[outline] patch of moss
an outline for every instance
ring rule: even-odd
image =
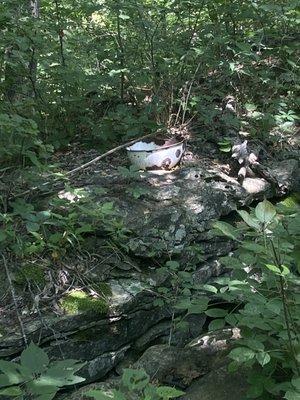
[[[81,290],[74,290],[67,295],[61,300],[60,304],[62,309],[68,314],[72,315],[76,314],[81,311],[91,311],[98,314],[105,314],[108,310],[108,306],[107,302],[103,299],[96,299],[89,296]]]
[[[111,297],[112,295],[112,291],[110,286],[106,283],[102,282],[97,282],[99,283],[95,283],[92,285],[92,289],[99,294],[105,297]]]
[[[44,286],[46,282],[44,274],[44,271],[42,267],[37,265],[28,264],[23,266],[22,266],[16,274],[14,278],[15,282],[19,285],[26,285],[27,281],[35,283],[40,286]]]

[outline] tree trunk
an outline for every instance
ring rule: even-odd
[[[28,65],[29,73],[29,79],[31,83],[32,89],[32,95],[33,97],[37,97],[36,81],[37,69],[37,64],[36,51],[34,43],[34,40],[32,40],[32,45],[30,48],[31,57]],[[37,19],[40,17],[39,4],[39,0],[30,0],[29,3],[29,10],[33,19]],[[36,36],[36,31],[34,31],[34,36]]]

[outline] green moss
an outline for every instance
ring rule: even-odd
[[[100,283],[95,283],[92,285],[92,289],[99,294],[100,294],[105,297],[110,297],[112,296],[112,292],[111,288],[108,284],[103,282],[98,282]]]
[[[26,285],[27,281],[32,282],[38,284],[36,285],[44,286],[46,282],[45,280],[44,271],[42,267],[38,265],[27,264],[27,265],[22,266],[16,274],[14,279],[17,284],[22,285]]]
[[[60,304],[62,308],[66,313],[71,315],[76,314],[81,311],[91,311],[98,314],[105,314],[108,310],[108,306],[107,302],[103,299],[96,299],[89,296],[81,290],[74,290],[67,295],[61,300]]]

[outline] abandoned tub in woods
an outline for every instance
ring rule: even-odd
[[[170,169],[177,165],[182,157],[185,149],[185,140],[179,141],[173,137],[168,139],[156,139],[149,141],[141,141],[137,142],[126,149],[129,158],[132,164],[141,169]]]

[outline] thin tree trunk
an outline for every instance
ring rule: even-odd
[[[57,22],[58,30],[57,32],[58,34],[60,46],[60,52],[61,64],[63,67],[67,64],[65,63],[64,46],[64,30],[62,26],[61,25],[61,18],[60,13],[58,0],[54,0],[56,13]]]
[[[31,83],[32,87],[33,96],[37,98],[38,96],[36,87],[37,71],[37,65],[36,50],[34,42],[34,40],[32,40],[32,45],[30,49],[31,55],[31,56],[28,67],[29,71],[29,79]],[[39,4],[39,0],[30,0],[29,3],[29,10],[32,18],[37,20],[40,16]],[[38,32],[34,31],[34,36],[36,36]]]

